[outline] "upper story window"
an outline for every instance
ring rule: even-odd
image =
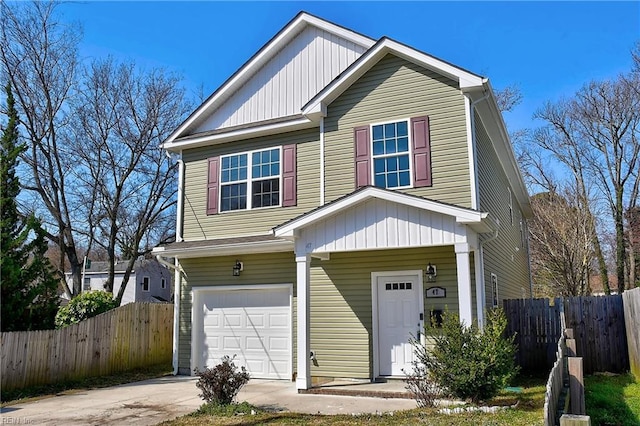
[[[208,159],[207,206],[207,215],[228,211],[245,210],[267,207],[278,206],[288,207],[297,205],[296,165],[296,144],[273,148],[236,153]]]
[[[374,182],[375,187],[390,188],[409,187],[411,184],[411,174],[409,144],[409,131],[408,120],[396,122],[376,125],[372,125],[372,151]]]
[[[150,290],[150,277],[146,276],[143,277],[142,287],[142,291],[147,292]]]
[[[355,180],[357,188],[372,185],[379,187],[391,189],[413,187],[427,187],[432,185],[431,162],[431,149],[429,116],[420,116],[408,119],[370,125],[365,125],[354,128],[355,158]]]

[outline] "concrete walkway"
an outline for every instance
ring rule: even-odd
[[[0,423],[6,424],[57,425],[108,425],[123,424],[152,425],[187,414],[197,409],[203,402],[198,396],[199,390],[195,387],[196,378],[184,376],[164,377],[107,388],[75,392],[2,408]],[[291,411],[314,414],[343,414],[387,412],[415,408],[416,404],[414,400],[402,399],[306,394],[298,394],[292,382],[253,379],[245,386],[238,396],[237,401],[246,401],[260,408],[282,411]]]

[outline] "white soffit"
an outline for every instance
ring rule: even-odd
[[[303,107],[302,113],[307,115],[321,112],[325,108],[385,56],[390,53],[452,79],[458,82],[462,90],[469,90],[475,88],[482,88],[484,78],[465,70],[388,38],[383,37],[368,51],[363,55],[343,73],[320,92]]]
[[[291,84],[290,77],[279,72],[277,67],[286,68],[290,65],[293,74],[299,75],[303,68],[310,69],[317,75],[322,74],[320,81],[323,87],[345,69],[376,41],[352,31],[303,12],[298,15],[234,74],[180,125],[165,141],[163,145],[165,149],[171,149],[174,140],[195,132],[216,129],[205,127],[216,126],[237,125],[243,120],[247,122],[260,121],[260,117],[247,115],[249,108],[262,99],[280,99],[281,95],[277,89],[286,82],[287,87]],[[296,52],[305,51],[304,41],[309,42],[316,40],[313,49],[323,48],[339,58],[339,63],[328,71],[320,65],[302,61],[296,56]],[[259,75],[266,67],[269,79],[263,93],[252,93],[251,90],[258,90],[264,83]],[[218,109],[226,103],[239,110],[222,111],[222,118],[214,116]],[[301,99],[295,113],[299,113],[301,107],[306,101],[317,93],[318,88],[314,93],[309,92],[307,99]],[[284,112],[292,108],[288,107],[277,110],[275,115],[288,115]],[[239,92],[240,102],[230,102]],[[296,44],[296,40],[302,34],[302,43]],[[246,93],[240,93],[243,90],[250,90]],[[265,93],[270,90],[277,93]],[[317,37],[324,38],[318,42]],[[281,102],[287,102],[284,97]],[[289,44],[291,48],[287,51]]]

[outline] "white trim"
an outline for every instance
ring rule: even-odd
[[[474,224],[483,225],[483,220],[488,217],[488,213],[479,212],[433,201],[409,196],[402,193],[373,187],[369,187],[341,200],[324,206],[310,214],[304,215],[285,224],[274,228],[274,235],[277,237],[287,237],[292,238],[296,230],[305,227],[370,198],[376,198],[422,209],[455,217],[456,222],[473,226]],[[481,231],[488,233],[489,229]],[[488,228],[490,225],[484,225]]]
[[[175,249],[163,247],[155,247],[152,251],[153,254],[168,257],[174,257],[182,259],[201,257],[246,254],[271,253],[293,251],[293,243],[289,241],[281,240],[279,241],[270,241],[248,242],[212,246],[198,247]]]
[[[142,287],[141,291],[144,292],[150,292],[151,283],[150,276],[143,276],[142,279]],[[147,284],[147,288],[145,291],[145,285],[144,287],[145,280],[146,278]]]
[[[283,188],[283,152],[282,145],[266,148],[246,151],[236,152],[220,156],[220,163],[218,169],[218,180],[219,184],[218,197],[218,213],[223,214],[240,211],[257,210],[280,207],[282,206]],[[252,207],[253,196],[252,183],[274,179],[278,179],[279,200],[277,205],[258,207]],[[278,166],[279,174],[277,176],[271,176],[256,178],[252,178],[253,166],[253,154],[278,149]],[[222,187],[237,184],[242,184],[246,184],[246,207],[243,209],[238,209],[222,210]],[[234,157],[247,156],[246,173],[246,179],[227,182],[222,182],[222,174],[223,168],[222,163],[224,158]]]
[[[320,119],[320,136],[319,134],[320,152],[320,204],[321,206],[325,204],[325,120],[323,115]]]
[[[479,189],[477,175],[477,155],[476,144],[475,129],[473,117],[473,107],[470,99],[467,94],[464,94],[465,100],[464,104],[465,106],[465,116],[467,139],[467,143],[469,162],[470,186],[472,188],[471,195],[471,209],[478,209],[479,203]]]
[[[178,173],[177,203],[176,220],[176,242],[183,242],[183,227],[182,220],[183,222],[184,194],[184,186],[185,166],[184,162],[182,158],[182,149],[179,152],[178,166],[179,164]]]
[[[388,276],[418,276],[419,309],[419,313],[423,313],[424,319],[424,297],[423,270],[403,270],[399,271],[387,271],[371,272],[372,317],[372,337],[373,375],[372,380],[380,376],[379,355],[378,304],[378,297],[377,282],[378,278]],[[422,331],[424,328],[424,320],[418,322]],[[424,333],[421,334],[421,339],[424,344]]]
[[[409,185],[392,187],[392,188],[384,187],[392,190],[413,188],[414,184],[413,137],[411,125],[411,118],[401,118],[383,122],[371,123],[369,126],[369,145],[371,162],[370,167],[370,182],[375,186],[375,159],[380,158],[385,158],[398,157],[405,154],[404,152],[399,153],[375,155],[373,151],[373,126],[384,126],[387,124],[395,124],[397,128],[397,123],[406,122],[407,126],[408,149],[406,153],[409,157],[409,173],[410,181]]]
[[[246,139],[299,130],[311,128],[318,126],[316,122],[306,117],[301,118],[279,123],[267,124],[259,126],[228,131],[214,134],[190,137],[185,139],[180,139],[170,142],[166,141],[161,144],[161,147],[169,151],[177,151],[188,148],[193,148],[224,143],[236,140]]]
[[[177,375],[179,371],[179,349],[180,327],[180,314],[181,296],[182,276],[181,276],[179,260],[175,257],[174,262],[174,283],[175,281],[174,290],[174,313],[173,336],[172,348],[173,352],[172,357],[173,375]],[[155,256],[159,259],[159,255]]]
[[[217,104],[222,102],[227,96],[245,82],[272,57],[301,32],[305,26],[312,25],[367,48],[371,47],[375,42],[371,39],[329,22],[315,17],[306,13],[301,13],[284,28],[226,82],[189,117],[166,139],[165,144],[171,143],[177,138],[190,126]]]
[[[461,89],[466,89],[482,87],[484,79],[476,75],[431,56],[387,38],[383,38],[374,46],[360,57],[354,64],[307,103],[302,110],[304,115],[316,113],[324,106],[328,105],[356,81],[383,57],[390,53],[451,78],[458,82]]]
[[[193,287],[191,291],[191,298],[192,302],[191,309],[191,345],[190,368],[190,375],[193,375],[193,371],[197,363],[196,354],[199,353],[200,345],[196,336],[196,324],[200,324],[202,319],[197,315],[202,313],[196,308],[201,302],[201,295],[206,292],[225,291],[265,290],[282,289],[280,288],[288,289],[289,293],[289,298],[290,312],[292,312],[293,306],[293,283],[284,283],[282,284],[265,284],[243,285],[230,285]],[[291,350],[289,356],[291,361],[293,358],[293,317],[290,316],[289,346]],[[291,374],[293,370],[288,371]]]
[[[491,305],[493,307],[498,307],[499,305],[498,279],[497,274],[493,273],[490,274],[492,296]]]
[[[300,255],[296,254],[296,261],[297,317],[297,332],[296,389],[309,389],[312,385],[311,381],[310,360],[309,354],[311,349],[310,344],[310,254]]]

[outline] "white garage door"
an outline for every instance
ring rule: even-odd
[[[200,355],[196,361],[199,368],[211,367],[219,363],[223,355],[236,356],[234,364],[246,367],[252,378],[291,379],[291,324],[290,287],[266,287],[262,288],[203,291],[196,297],[201,314],[201,328],[197,334],[200,338],[198,351]]]

